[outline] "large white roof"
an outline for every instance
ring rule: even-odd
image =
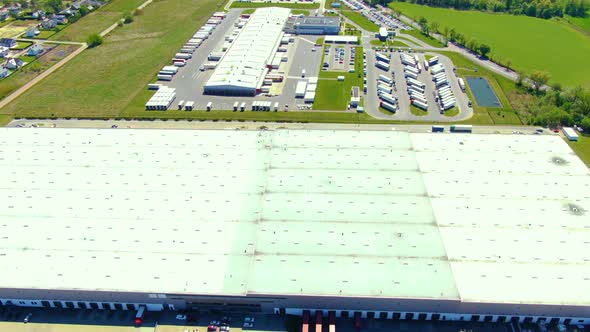
[[[590,178],[588,169],[559,137],[547,136],[451,134],[414,134],[379,131],[222,131],[91,129],[0,129],[0,266],[3,288],[72,289],[202,294],[303,294],[448,299],[468,301],[590,305]]]
[[[214,72],[206,84],[206,87],[211,87],[220,86],[229,88],[233,86],[238,87],[255,89],[257,85],[261,80],[267,65],[274,55],[280,42],[284,25],[288,18],[291,10],[287,8],[270,7],[257,9],[252,15],[217,66]]]

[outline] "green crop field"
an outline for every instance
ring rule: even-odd
[[[573,28],[570,25],[552,20],[546,20],[528,17],[503,14],[494,14],[475,11],[458,11],[449,9],[435,8],[407,3],[394,2],[389,5],[411,18],[423,16],[430,22],[437,22],[440,26],[439,30],[443,30],[445,26],[454,28],[459,32],[480,42],[490,45],[492,58],[503,63],[511,61],[511,67],[527,72],[535,70],[544,70],[549,72],[552,77],[551,82],[558,82],[567,86],[580,84],[590,87],[590,66],[585,65],[590,51],[590,36]]]
[[[16,116],[62,116],[66,117],[119,116],[131,105],[137,110],[138,105],[144,104],[148,99],[132,103],[135,97],[145,91],[147,83],[151,81],[161,67],[168,63],[177,50],[209,16],[213,12],[220,9],[223,3],[215,0],[157,0],[146,7],[141,15],[136,17],[133,23],[114,30],[105,40],[103,45],[83,52],[50,76],[36,85],[0,111],[0,113]]]
[[[146,0],[112,0],[110,3],[102,7],[82,18],[78,21],[66,27],[66,28],[51,36],[50,40],[77,41],[84,42],[90,34],[101,32],[122,18],[125,12],[130,12],[136,8]]]
[[[269,2],[232,2],[229,8],[251,8],[274,7],[281,7],[288,8],[309,10],[314,9],[319,9],[319,3],[291,3]]]
[[[357,12],[350,9],[344,6],[340,11],[340,13],[364,30],[371,32],[379,32],[379,26],[369,20],[364,16]]]
[[[574,25],[579,28],[580,28],[585,32],[589,34],[590,34],[590,13],[588,13],[586,17],[574,17],[566,16],[565,21],[566,21]]]
[[[437,47],[437,48],[446,46],[438,40],[429,36],[423,35],[420,30],[415,29],[411,29],[413,30],[404,30],[400,36],[404,36],[404,34],[412,36],[433,47]]]

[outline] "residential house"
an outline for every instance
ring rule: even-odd
[[[9,58],[5,66],[6,68],[11,70],[15,70],[23,66],[24,65],[24,61],[18,58],[11,58],[10,60]]]
[[[10,73],[10,71],[8,69],[4,68],[0,68],[0,78],[4,78],[8,76]]]
[[[37,27],[34,27],[27,30],[24,35],[27,38],[33,38],[40,34],[40,32]]]
[[[0,57],[3,58],[7,57],[9,54],[10,49],[6,47],[2,46],[0,46]]]
[[[0,38],[0,46],[11,48],[16,47],[18,43],[17,42],[15,39],[9,38]]]
[[[7,9],[3,8],[1,9],[0,10],[0,22],[7,20],[9,17],[9,11]]]
[[[43,20],[46,16],[46,15],[45,11],[41,10],[37,10],[33,12],[32,15],[31,15],[33,19]]]
[[[43,47],[40,44],[36,44],[32,46],[27,50],[27,55],[30,56],[36,56],[40,54],[44,51]]]
[[[67,24],[68,21],[65,15],[61,15],[61,14],[59,15],[53,15],[52,20],[53,20],[58,24]]]
[[[55,20],[51,19],[46,19],[41,23],[41,27],[46,30],[49,30],[54,29],[57,27],[57,23]]]
[[[15,3],[10,7],[8,7],[8,10],[10,14],[16,17],[17,16],[21,13],[21,6],[19,3]]]

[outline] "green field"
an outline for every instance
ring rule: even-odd
[[[425,17],[430,22],[436,22],[440,24],[439,30],[443,30],[445,26],[454,27],[458,32],[491,46],[491,56],[494,60],[503,63],[511,61],[511,67],[527,72],[535,70],[546,70],[553,76],[551,82],[559,82],[567,86],[580,84],[590,87],[590,66],[585,65],[590,51],[590,37],[566,24],[551,20],[546,20],[522,16],[503,14],[494,14],[475,11],[459,11],[448,9],[430,7],[400,2],[394,2],[389,5],[410,17]]]
[[[444,115],[448,117],[452,117],[458,115],[459,113],[459,109],[456,107],[452,107],[454,108],[449,109],[444,112]]]
[[[209,16],[213,12],[220,9],[223,3],[215,0],[158,0],[146,7],[142,15],[136,17],[133,23],[117,29],[107,36],[103,45],[83,52],[50,76],[36,85],[0,111],[0,113],[18,116],[62,116],[66,117],[119,116],[125,112],[135,112],[142,111],[147,98],[140,101],[135,100],[136,96],[147,90],[145,85],[152,80],[160,68],[168,63],[177,50]]]
[[[312,109],[321,110],[346,110],[348,103],[350,102],[351,90],[353,86],[359,86],[362,92],[363,86],[363,62],[362,57],[363,51],[363,47],[355,47],[356,51],[355,66],[355,72],[351,73],[338,71],[320,71],[319,79],[316,94],[316,98]],[[338,81],[337,77],[341,75],[345,77],[344,81]]]
[[[410,110],[411,114],[415,115],[416,116],[425,116],[429,113],[428,112],[412,105],[410,105]]]
[[[404,34],[412,36],[429,45],[433,47],[437,47],[437,48],[446,46],[438,40],[429,36],[427,36],[421,33],[421,31],[414,29],[410,30],[404,30],[401,36],[405,35]]]
[[[590,34],[590,13],[588,13],[586,17],[574,17],[566,16],[564,19],[578,28],[582,29],[586,33]]]
[[[346,7],[343,7],[340,11],[340,13],[364,30],[371,32],[379,32],[379,26],[369,20],[361,14]]]
[[[19,88],[62,59],[77,49],[80,45],[59,45],[48,51],[46,46],[46,51],[39,58],[35,59],[34,57],[23,56],[19,57],[28,64],[16,71],[8,77],[0,80],[0,100],[3,99],[11,93]]]
[[[567,142],[574,151],[586,165],[590,167],[590,136],[580,135],[579,136],[579,141],[577,142],[570,142],[570,141],[566,139]]]
[[[291,3],[269,2],[232,2],[229,8],[251,8],[274,7],[280,7],[298,9],[310,10],[315,9],[319,9],[319,3],[311,3],[313,4],[305,3]]]
[[[130,12],[136,8],[146,0],[112,0],[111,2],[82,18],[78,21],[68,26],[51,37],[50,40],[75,41],[84,42],[91,33],[99,33],[106,29],[123,17],[125,12]]]
[[[398,39],[397,39],[392,42],[394,43],[391,43],[391,46],[396,47],[409,47],[409,45]]]

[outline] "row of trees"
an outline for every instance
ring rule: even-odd
[[[483,11],[500,12],[504,12],[516,15],[524,15],[547,19],[553,17],[562,17],[566,14],[571,16],[580,17],[585,17],[590,7],[588,0],[559,0],[555,1],[545,0],[407,0],[413,3],[438,7],[452,8],[464,10],[471,9]]]
[[[446,40],[461,45],[485,58],[488,56],[491,51],[491,47],[485,43],[481,43],[476,40],[472,38],[467,37],[462,34],[458,32],[453,28],[449,29],[450,28],[446,27],[441,32],[439,29],[440,25],[436,22],[429,22],[425,17],[413,18],[420,26],[422,34],[430,36],[434,33],[442,35]]]

